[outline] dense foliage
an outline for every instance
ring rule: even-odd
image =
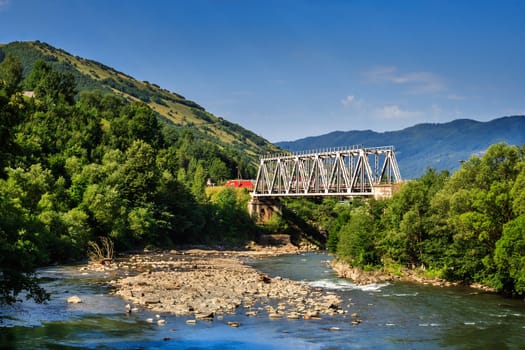
[[[207,196],[205,185],[208,178],[217,184],[242,172],[247,175],[254,172],[242,158],[194,135],[191,129],[183,129],[159,122],[156,114],[146,104],[128,101],[115,95],[96,92],[83,92],[78,99],[74,77],[70,73],[56,71],[45,61],[38,61],[24,80],[20,62],[9,53],[0,64],[0,301],[13,302],[20,291],[29,291],[28,296],[42,301],[46,294],[38,287],[31,274],[35,266],[80,259],[86,256],[88,242],[107,236],[114,242],[117,250],[148,247],[168,247],[178,244],[199,243],[238,244],[252,238],[256,228],[246,212],[247,193],[227,189]],[[35,97],[23,97],[22,90],[33,90]]]
[[[525,147],[510,146],[502,143],[491,146],[481,157],[474,157],[463,163],[460,169],[449,177],[447,172],[438,173],[431,168],[421,177],[405,184],[392,199],[381,201],[356,202],[349,204],[335,206],[334,217],[329,227],[328,247],[340,257],[355,266],[366,268],[386,267],[392,270],[403,268],[416,268],[430,276],[469,283],[480,283],[491,286],[502,292],[525,294]]]

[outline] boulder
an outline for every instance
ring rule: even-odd
[[[67,303],[74,303],[72,304],[82,303],[82,302],[81,298],[76,295],[75,295],[73,296],[72,296],[68,298],[67,299]]]
[[[214,316],[214,312],[205,312],[201,313],[195,314],[195,318],[199,320],[213,320]]]

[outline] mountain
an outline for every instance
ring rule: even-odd
[[[234,149],[249,157],[254,163],[258,162],[258,155],[278,151],[275,146],[263,138],[237,124],[233,123],[209,113],[200,105],[183,97],[182,95],[166,90],[155,84],[147,81],[139,81],[128,75],[98,62],[72,55],[65,51],[39,41],[33,42],[16,42],[0,45],[0,63],[8,52],[13,54],[21,61],[26,77],[35,62],[40,59],[51,64],[52,68],[61,72],[71,72],[75,78],[79,92],[97,90],[116,93],[130,100],[141,101],[149,105],[162,119],[181,127],[189,127],[200,137],[210,140],[226,149]]]
[[[370,130],[360,131],[337,131],[318,136],[305,138],[294,141],[280,142],[275,144],[280,147],[294,152],[298,151],[350,145],[362,145],[366,147],[394,145],[402,177],[407,179],[419,177],[429,166],[438,170],[447,169],[451,171],[458,169],[461,161],[468,159],[472,156],[481,154],[492,144],[503,142],[514,145],[525,145],[525,116],[510,116],[500,118],[487,122],[482,122],[466,119],[460,119],[441,124],[419,124],[402,130],[389,132],[375,132]]]

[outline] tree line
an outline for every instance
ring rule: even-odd
[[[117,251],[149,247],[170,247],[182,244],[236,245],[252,239],[258,229],[247,214],[246,205],[249,196],[246,192],[224,189],[210,196],[205,193],[207,178],[218,184],[241,172],[248,177],[255,171],[243,156],[198,137],[189,129],[162,122],[146,104],[128,101],[117,95],[95,91],[78,93],[72,73],[54,71],[48,63],[38,60],[26,76],[17,58],[8,54],[0,64],[0,302],[14,302],[21,291],[41,302],[47,295],[38,285],[32,273],[35,267],[86,258],[88,245],[105,237],[111,239]],[[24,96],[23,91],[32,91],[32,97]]]

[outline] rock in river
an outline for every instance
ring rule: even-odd
[[[73,296],[72,296],[68,298],[67,299],[67,303],[74,303],[72,304],[82,303],[82,302],[81,298],[76,295],[75,295]]]

